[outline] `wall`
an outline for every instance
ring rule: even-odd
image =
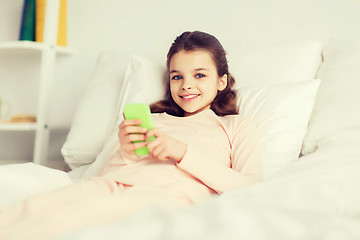
[[[360,0],[252,0],[225,0],[221,1],[209,0],[136,0],[131,1],[119,0],[68,0],[68,45],[76,51],[71,57],[59,57],[51,117],[51,125],[52,129],[49,156],[52,160],[61,158],[60,149],[71,124],[72,117],[93,69],[97,55],[101,50],[114,48],[123,50],[124,56],[124,65],[132,53],[144,55],[158,61],[164,62],[167,50],[174,38],[185,30],[200,30],[209,32],[218,37],[231,56],[239,43],[248,41],[263,42],[282,42],[313,38],[321,39],[325,43],[332,38],[359,38]],[[28,56],[15,56],[1,55],[0,60],[0,96],[12,101],[13,113],[36,113],[37,78],[36,59]],[[17,40],[19,28],[22,0],[0,0],[0,41]],[[0,132],[0,159],[12,156],[16,158],[32,158],[32,136],[28,133],[11,134]]]

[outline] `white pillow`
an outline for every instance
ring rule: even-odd
[[[261,142],[266,150],[265,162],[265,173],[276,168],[276,170],[285,162],[291,161],[299,156],[301,146],[315,98],[317,88],[320,80],[303,82],[271,86],[265,85],[240,88],[241,100],[241,114],[257,121],[260,129],[264,134]],[[149,103],[162,98],[164,92],[162,84],[162,80],[165,72],[165,68],[142,57],[134,56],[131,60],[124,82],[128,82],[127,88],[124,101],[119,106],[118,119],[114,122],[103,150],[99,155],[96,161],[87,171],[84,175],[85,178],[96,175],[101,168],[114,147],[118,144],[117,132],[119,123],[123,120],[122,109],[125,103],[132,102],[142,102]]]
[[[118,94],[122,88],[122,81],[125,74],[128,60],[126,56],[121,52],[114,50],[106,50],[98,57],[96,66],[88,83],[73,119],[71,129],[63,146],[61,152],[66,163],[73,169],[85,164],[92,163],[103,148],[105,138],[112,121],[116,107],[117,100],[123,98]]]
[[[238,88],[240,105],[239,114],[251,119],[257,124],[261,136],[260,143],[262,145],[264,154],[263,159],[264,176],[267,178],[273,175],[287,164],[298,158],[301,151],[302,142],[307,130],[308,123],[314,104],[317,91],[320,84],[320,80],[313,80],[295,83],[291,83],[271,85],[257,85]]]
[[[266,83],[270,84],[296,82],[311,80],[315,78],[322,61],[322,42],[318,40],[307,40],[288,43],[243,43],[239,42],[236,49],[229,49],[229,62],[230,72],[235,76],[238,86],[242,86],[255,84]]]
[[[335,39],[330,41],[324,49],[324,62],[320,69],[318,76],[322,79],[313,113],[310,120],[309,129],[304,141],[303,146],[302,153],[307,154],[313,152],[322,144],[334,141],[343,142],[354,141],[360,144],[360,112],[359,110],[360,96],[359,92],[360,88],[360,39],[348,40]]]
[[[166,69],[163,65],[157,64],[143,57],[134,55],[130,60],[123,83],[122,93],[120,94],[112,123],[109,128],[107,133],[106,142],[103,149],[96,159],[95,163],[89,166],[88,168],[82,176],[84,178],[95,176],[102,167],[113,149],[116,145],[118,141],[118,135],[117,137],[119,123],[124,120],[123,115],[123,108],[126,103],[147,103],[149,104],[158,100],[162,99],[164,94],[163,79],[165,77]]]
[[[92,163],[99,154],[110,131],[109,126],[112,126],[114,116],[117,116],[117,112],[113,109],[121,110],[117,102],[122,103],[123,94],[128,93],[130,98],[129,101],[141,100],[144,102],[152,101],[161,95],[162,88],[152,87],[152,82],[140,82],[132,88],[133,92],[125,91],[127,82],[122,82],[129,56],[118,50],[105,50],[100,56],[95,70],[92,77],[89,81],[87,88],[74,116],[70,132],[62,149],[62,153],[65,160],[72,169],[76,168],[81,165]],[[235,76],[240,86],[259,83],[274,83],[295,82],[314,79],[321,60],[321,42],[314,40],[293,43],[271,44],[237,43],[235,49],[228,49],[230,54],[229,56],[230,70]],[[144,59],[140,61],[132,61],[132,66],[130,71],[134,71],[137,65],[147,61],[147,63],[140,68],[146,68],[148,65],[150,74],[157,68],[166,69],[159,65],[154,68],[150,67],[153,64]],[[152,93],[144,95],[141,89],[151,89]],[[143,75],[143,80],[152,79],[150,75]]]

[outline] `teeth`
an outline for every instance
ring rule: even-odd
[[[199,95],[194,94],[192,95],[183,96],[183,98],[187,99],[196,97]]]

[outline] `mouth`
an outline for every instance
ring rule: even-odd
[[[180,95],[180,99],[181,98],[186,101],[189,101],[194,99],[198,97],[199,96],[201,95],[199,94],[189,94],[187,95]]]

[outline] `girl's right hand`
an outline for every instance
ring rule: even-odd
[[[147,131],[147,129],[143,127],[137,126],[141,124],[141,120],[137,119],[133,120],[123,120],[119,126],[119,131],[118,135],[121,147],[124,152],[130,155],[136,155],[134,151],[136,149],[146,146],[147,142],[144,140],[146,140],[145,135]],[[132,143],[135,141],[141,141],[143,142]]]

